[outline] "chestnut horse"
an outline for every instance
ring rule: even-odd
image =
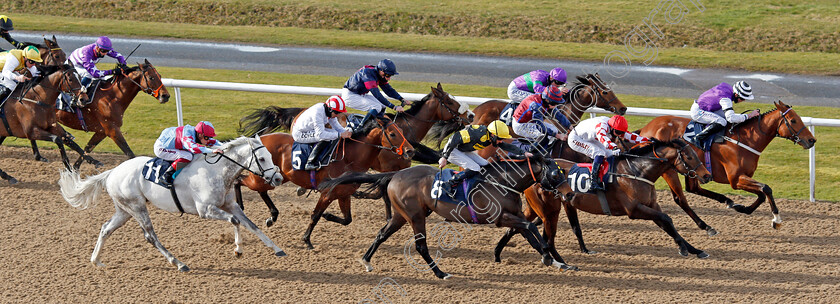
[[[651,137],[651,143],[641,144],[616,158],[615,183],[609,185],[604,193],[609,210],[603,210],[597,194],[575,194],[573,199],[564,201],[547,192],[537,191],[534,186],[524,192],[529,207],[526,211],[526,218],[531,221],[538,216],[544,223],[544,237],[548,243],[549,251],[554,257],[559,256],[554,241],[560,211],[564,205],[569,222],[583,253],[594,253],[585,247],[577,214],[578,209],[594,214],[606,214],[616,216],[626,215],[632,219],[645,219],[653,221],[678,243],[680,255],[694,254],[701,258],[709,257],[706,253],[693,247],[679,235],[669,216],[662,212],[656,200],[656,191],[653,183],[667,170],[672,170],[693,179],[699,179],[704,183],[710,180],[711,176],[693,150],[683,139],[677,139],[664,143]],[[501,252],[514,232],[508,231],[499,242],[495,251],[495,260],[499,263]],[[581,188],[588,189],[588,179],[578,177],[574,182]],[[559,158],[561,168],[567,170],[575,163]]]
[[[40,68],[42,76],[37,77],[34,81],[19,84],[3,105],[3,126],[0,130],[0,144],[8,136],[37,140],[50,141],[56,143],[59,148],[65,168],[70,169],[70,165],[64,147],[65,143],[80,154],[84,159],[98,167],[103,165],[89,156],[73,141],[71,136],[59,125],[54,111],[56,99],[60,93],[65,93],[77,98],[84,99],[88,98],[73,67],[65,65]]]
[[[438,269],[439,260],[433,260],[429,254],[427,244],[426,217],[434,211],[447,221],[465,224],[493,224],[499,227],[508,227],[513,231],[521,234],[542,257],[542,263],[547,266],[554,266],[564,270],[578,270],[575,266],[567,265],[561,257],[550,255],[545,241],[540,235],[535,225],[525,219],[522,213],[520,195],[522,191],[536,184],[553,189],[565,184],[565,175],[554,162],[547,162],[538,156],[534,158],[493,162],[486,166],[482,174],[485,181],[476,188],[470,195],[472,201],[470,206],[439,202],[430,195],[433,191],[441,191],[439,182],[435,182],[434,175],[439,172],[438,168],[427,166],[417,166],[393,172],[370,175],[356,173],[325,182],[318,188],[323,192],[333,192],[344,186],[357,185],[361,183],[372,184],[371,190],[378,191],[387,205],[393,204],[396,213],[379,232],[371,246],[360,261],[369,273],[373,268],[370,261],[377,248],[405,224],[409,222],[414,232],[413,242],[417,251],[429,266],[421,265],[411,258],[409,262],[418,270],[432,269],[436,277],[446,280],[452,276]],[[566,184],[560,191],[570,192],[570,188]]]
[[[413,160],[425,163],[437,163],[440,156],[438,152],[418,143],[425,137],[432,125],[438,122],[459,125],[469,124],[474,116],[466,103],[456,101],[450,94],[444,91],[439,82],[437,87],[431,87],[431,92],[420,100],[415,102],[409,109],[402,113],[398,113],[393,120],[404,132],[405,137],[416,149]],[[240,132],[247,136],[264,129],[273,130],[280,128],[290,129],[290,127],[304,108],[289,108],[269,107],[265,109],[257,110],[242,119],[241,123]],[[374,170],[382,172],[396,171],[410,166],[412,159],[407,159],[390,151],[382,151],[372,166]],[[269,209],[271,217],[265,221],[270,228],[277,219],[279,212],[270,197],[264,192],[259,193]],[[240,206],[244,207],[241,200],[239,200]],[[339,118],[344,119],[345,115]],[[237,184],[237,188],[242,186]]]
[[[747,207],[735,203],[724,195],[701,188],[696,180],[686,179],[686,191],[716,200],[741,213],[750,214],[768,197],[773,216],[772,227],[777,230],[781,224],[781,218],[770,187],[751,178],[757,169],[760,154],[776,136],[790,140],[806,149],[812,148],[817,141],[803,123],[801,117],[789,106],[778,100],[774,109],[759,116],[728,128],[725,134],[729,140],[714,144],[711,149],[711,159],[712,175],[715,182],[731,185],[732,189],[750,192],[759,196],[751,206]],[[672,116],[662,116],[654,119],[639,131],[643,136],[667,139],[682,137],[690,119]],[[666,171],[663,176],[670,188],[675,202],[693,219],[700,229],[706,230],[709,235],[715,235],[717,232],[698,217],[688,204],[680,184],[679,178],[674,172]],[[694,147],[698,155],[704,156],[702,149]]]
[[[292,154],[292,148],[294,140],[290,134],[276,133],[265,135],[260,138],[272,155],[273,161],[281,169],[284,179],[283,183],[290,181],[303,188],[310,189],[316,188],[318,184],[327,179],[337,177],[348,171],[366,172],[376,160],[381,150],[393,151],[405,158],[409,159],[414,152],[413,146],[408,142],[400,128],[394,122],[383,122],[373,118],[363,129],[365,135],[347,139],[342,139],[336,151],[336,160],[325,167],[310,175],[312,171],[296,170],[292,168],[293,159]],[[311,222],[303,236],[303,240],[309,249],[313,249],[311,241],[311,234],[321,217],[327,220],[346,225],[352,223],[350,197],[359,186],[347,185],[338,188],[328,193],[322,192],[314,211],[311,216]],[[241,179],[240,183],[235,184],[236,198],[241,203],[241,184],[259,193],[264,199],[268,196],[267,192],[275,187],[266,183],[258,176],[251,174]],[[337,198],[344,219],[325,211],[329,206]]]

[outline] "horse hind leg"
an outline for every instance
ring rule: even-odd
[[[104,133],[94,133],[86,145],[84,149],[85,153],[89,153],[106,137]],[[85,160],[82,154],[80,154],[80,155],[74,164],[75,169],[76,168],[80,167],[83,161]]]
[[[496,225],[499,226],[509,227],[519,232],[542,257],[542,261],[544,265],[548,266],[552,265],[564,271],[569,270],[578,270],[578,267],[566,264],[562,259],[556,261],[549,252],[548,246],[540,234],[537,226],[523,218],[507,212],[503,212],[500,217]]]
[[[148,211],[143,200],[138,200],[133,202],[134,206],[138,206],[133,213],[134,218],[137,220],[143,230],[145,239],[161,252],[170,264],[176,266],[180,272],[185,272],[190,271],[189,267],[179,260],[161,244],[154,230]]]
[[[2,170],[0,170],[0,178],[5,179],[3,180],[8,180],[11,185],[17,184],[18,182],[15,178],[9,175],[5,172]]]
[[[387,224],[380,230],[373,242],[363,257],[359,261],[365,268],[367,272],[371,272],[373,270],[373,266],[370,263],[373,255],[381,244],[387,240],[390,236],[404,226],[406,222],[405,218],[400,215],[391,218]]]
[[[91,261],[95,266],[105,267],[106,265],[100,262],[100,255],[102,247],[109,236],[117,229],[124,225],[131,217],[131,215],[117,206],[116,211],[112,217],[102,225],[99,236],[91,257]]]
[[[746,214],[750,214],[756,210],[766,199],[770,205],[773,216],[772,224],[772,228],[777,229],[781,228],[781,218],[773,196],[772,189],[767,185],[757,181],[747,176],[741,176],[736,185],[737,189],[744,190],[756,194],[758,197],[754,203],[750,207],[745,207],[738,211]]]
[[[322,216],[326,220],[338,223],[345,226],[350,224],[352,222],[351,203],[349,197],[343,197],[338,199],[339,201],[339,206],[341,211],[344,218],[339,217],[332,214],[328,212],[324,212]]]
[[[45,158],[40,154],[37,144],[35,140],[31,140],[31,147],[33,151],[34,156],[37,161],[45,162],[49,162],[49,160]]]

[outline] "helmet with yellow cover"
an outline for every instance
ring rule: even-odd
[[[37,47],[31,45],[24,48],[23,53],[24,57],[35,62],[43,62],[39,51]]]
[[[493,134],[500,138],[512,138],[510,131],[508,127],[505,123],[500,120],[495,120],[488,125],[488,131]]]

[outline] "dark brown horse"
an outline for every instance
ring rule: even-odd
[[[813,147],[817,140],[803,123],[801,117],[789,106],[780,101],[775,104],[776,108],[759,116],[728,128],[724,135],[731,140],[714,144],[710,150],[713,181],[731,185],[732,189],[748,191],[757,195],[757,199],[751,206],[747,207],[735,203],[724,195],[701,188],[696,180],[687,179],[685,187],[686,191],[704,196],[716,200],[741,213],[750,214],[768,198],[771,210],[773,214],[772,227],[778,229],[781,224],[781,219],[770,187],[751,178],[757,168],[760,154],[776,136],[790,140],[806,149]],[[639,131],[644,136],[668,139],[682,137],[690,119],[671,116],[662,116],[654,119]],[[679,177],[674,172],[666,171],[663,176],[671,189],[674,200],[695,222],[701,228],[714,236],[717,232],[698,217],[688,204],[680,185]],[[699,156],[704,158],[704,153],[700,148],[694,147]]]
[[[375,119],[363,127],[366,135],[342,140],[336,151],[336,160],[315,173],[314,177],[310,175],[311,171],[295,170],[291,167],[293,163],[292,150],[294,140],[291,135],[283,133],[275,133],[262,136],[261,140],[272,155],[273,161],[282,171],[284,183],[290,181],[305,189],[315,189],[320,183],[328,178],[337,177],[348,171],[365,172],[372,166],[381,150],[388,150],[393,151],[405,158],[410,158],[414,151],[413,146],[408,142],[400,128],[392,122],[383,122]],[[314,211],[311,216],[311,222],[302,239],[310,250],[314,248],[310,240],[312,231],[322,217],[327,220],[347,225],[352,222],[350,198],[359,186],[347,185],[338,188],[328,193],[322,192]],[[241,202],[241,184],[260,193],[264,200],[268,197],[267,192],[275,187],[264,182],[262,178],[252,174],[242,179],[235,186],[237,200]],[[329,206],[337,198],[344,218],[339,217],[325,211]]]
[[[431,197],[432,191],[442,191],[439,183],[435,183],[434,176],[440,170],[430,166],[415,166],[400,171],[372,175],[366,174],[353,174],[322,183],[320,189],[325,192],[336,191],[339,187],[364,183],[372,184],[372,190],[380,192],[387,205],[392,203],[396,213],[379,232],[373,243],[360,261],[368,271],[372,271],[371,259],[377,248],[404,225],[409,222],[415,234],[413,238],[417,251],[425,261],[427,265],[420,266],[412,257],[410,263],[419,270],[432,269],[436,277],[446,279],[452,277],[438,268],[439,261],[431,259],[427,245],[426,217],[434,212],[441,216],[447,221],[465,224],[493,224],[499,227],[507,227],[525,237],[534,249],[542,255],[542,261],[546,266],[553,265],[563,270],[578,270],[575,266],[567,265],[560,256],[552,258],[544,241],[535,225],[525,219],[522,213],[520,195],[522,191],[536,183],[552,189],[558,188],[565,180],[561,171],[553,162],[546,162],[538,157],[524,160],[492,162],[482,174],[486,181],[479,186],[470,195],[472,202],[469,206],[439,202]],[[569,192],[568,185],[563,184],[560,191]]]
[[[166,88],[163,84],[161,76],[153,65],[146,60],[142,64],[128,69],[124,73],[116,73],[110,81],[103,82],[95,94],[88,92],[94,96],[92,102],[82,109],[86,130],[75,113],[56,110],[60,122],[67,127],[94,133],[88,142],[84,150],[89,154],[106,136],[112,139],[128,158],[136,157],[124,137],[121,128],[125,112],[137,95],[141,91],[155,98],[162,104],[167,102],[170,96]],[[80,157],[75,163],[76,168],[81,164],[82,160]]]
[[[693,179],[698,179],[702,182],[707,182],[711,177],[696,154],[682,138],[667,142],[661,142],[652,138],[652,143],[642,144],[638,147],[631,149],[624,155],[617,157],[615,175],[616,182],[609,185],[604,194],[608,207],[606,212],[597,194],[575,194],[573,199],[566,201],[556,198],[554,194],[540,191],[532,187],[524,191],[528,207],[526,214],[528,221],[538,217],[544,222],[544,237],[548,243],[549,251],[554,257],[559,256],[554,243],[560,210],[564,206],[571,227],[578,240],[582,253],[595,253],[586,248],[577,215],[577,209],[594,214],[606,214],[616,216],[626,215],[632,219],[644,219],[651,220],[672,237],[679,247],[681,255],[694,254],[701,258],[709,257],[706,253],[693,247],[679,235],[669,216],[662,212],[656,200],[656,192],[653,184],[665,170],[672,170]],[[495,260],[499,263],[501,252],[514,232],[509,231],[498,243],[495,252]],[[577,176],[573,180],[578,187],[588,189],[588,179]],[[575,163],[560,159],[560,166],[567,170]]]
[[[458,102],[448,93],[444,91],[439,82],[437,87],[432,87],[430,93],[420,100],[416,102],[407,110],[392,117],[394,122],[405,132],[404,135],[417,151],[410,160],[388,150],[380,152],[377,160],[372,164],[372,169],[382,172],[396,171],[410,166],[412,160],[424,163],[437,163],[440,156],[438,152],[419,143],[434,124],[440,122],[462,126],[470,123],[474,115],[466,103]],[[289,108],[269,107],[264,109],[257,110],[240,120],[240,132],[248,136],[261,130],[276,130],[280,128],[288,129],[305,108]],[[268,207],[271,215],[266,221],[266,225],[270,227],[277,219],[279,212],[267,193],[259,192]],[[346,116],[341,116],[342,121]],[[243,202],[239,201],[241,207]]]
[[[65,93],[76,98],[86,99],[87,97],[73,68],[67,64],[41,68],[41,76],[32,81],[19,84],[3,106],[4,117],[3,126],[0,130],[0,144],[8,136],[12,136],[25,139],[50,141],[56,143],[59,148],[65,168],[71,170],[64,147],[65,143],[80,154],[84,159],[98,167],[103,165],[87,155],[72,139],[69,135],[58,123],[54,110],[56,99],[60,93]]]
[[[51,40],[44,38],[44,44],[30,43],[32,42],[26,42],[23,44],[27,46],[31,45],[38,48],[42,58],[44,66],[55,66],[59,65],[64,64],[67,59],[66,53],[62,49],[58,44],[55,36],[53,36]]]

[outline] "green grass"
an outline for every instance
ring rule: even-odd
[[[425,35],[406,33],[388,33],[290,27],[244,26],[226,26],[134,21],[128,23],[120,22],[125,26],[114,26],[115,20],[50,16],[27,14],[15,14],[15,28],[40,31],[85,33],[93,35],[139,36],[277,44],[359,48],[372,48],[414,52],[418,51],[479,54],[580,60],[602,62],[606,54],[623,46],[604,43],[582,43],[555,41],[541,41],[507,38],[450,36],[442,35]],[[695,47],[661,48],[654,64],[687,67],[726,68],[791,73],[836,75],[840,69],[840,54],[815,52],[741,52],[712,50]],[[626,30],[620,36],[626,35]]]
[[[198,120],[209,120],[215,124],[220,138],[235,138],[239,119],[252,109],[275,105],[285,107],[304,107],[326,100],[323,96],[294,95],[190,89],[182,89],[183,106],[185,123],[194,125]],[[808,199],[808,153],[799,146],[794,146],[787,140],[775,139],[762,155],[755,178],[770,185],[777,197],[801,199]],[[130,145],[137,154],[151,155],[153,142],[164,128],[176,125],[176,114],[174,98],[167,104],[158,104],[154,98],[141,93],[134,101],[125,116],[125,124],[122,129]],[[240,82],[339,88],[347,78],[343,77],[300,75],[256,72],[158,67],[159,72],[166,78]],[[840,139],[840,129],[818,127],[815,132],[817,137],[817,198],[823,200],[840,201],[840,173],[835,169],[840,157],[837,152]],[[645,97],[629,95],[618,95],[627,106],[687,110],[692,102],[686,99]],[[498,98],[506,98],[505,88],[443,84],[444,89],[453,95]],[[840,109],[802,106],[794,107],[800,116],[821,117],[827,118],[840,117]],[[395,79],[392,84],[399,92],[428,93],[435,83],[415,82],[406,82]],[[105,139],[94,151],[119,153],[119,148],[109,139]],[[652,118],[628,116],[631,129],[639,129]],[[737,104],[736,112],[756,107],[766,111],[771,109],[772,105],[749,103]],[[726,185],[715,184],[706,186],[712,190],[729,194],[746,194],[732,190]],[[79,144],[84,145],[91,136],[78,130],[72,130]],[[27,140],[9,138],[4,142],[8,145],[29,146]],[[665,189],[664,182],[658,181],[658,188]],[[55,146],[42,143],[47,148]]]

